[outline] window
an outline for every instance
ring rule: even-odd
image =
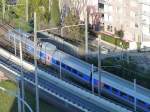
[[[83,76],[85,80],[88,81],[90,80],[90,77],[86,75],[79,73],[79,74],[82,78]]]
[[[148,110],[150,110],[150,104],[148,107]]]
[[[63,68],[65,68],[65,64],[61,63],[63,64],[61,64]]]
[[[132,96],[128,96],[128,98],[130,102],[134,102],[134,98]]]
[[[83,77],[83,74],[79,72],[78,71],[78,75],[81,77]]]
[[[56,61],[56,65],[59,65],[60,64],[59,61]]]
[[[111,87],[105,84],[104,83],[104,88],[107,90],[111,90]]]
[[[120,96],[120,91],[116,90],[118,89],[112,88],[112,93],[116,94],[117,96],[119,94]]]
[[[128,95],[122,92],[120,92],[120,96],[125,99],[127,100],[128,99]]]
[[[72,72],[76,74],[77,74],[77,71],[74,69],[72,69]]]
[[[71,71],[71,68],[68,66],[66,66],[66,69],[69,71]]]
[[[142,107],[145,106],[145,102],[141,101],[142,100],[137,100],[137,105],[142,106]]]

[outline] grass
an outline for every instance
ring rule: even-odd
[[[17,112],[17,108],[15,107],[18,107],[13,105],[17,105],[16,100],[16,98],[12,96],[7,95],[4,93],[0,91],[0,112]],[[0,86],[5,88],[9,90],[16,91],[16,87],[15,83],[11,83],[10,81],[2,81],[1,83],[0,81]]]
[[[5,93],[0,91],[0,112],[17,112],[17,99],[13,96],[11,96]],[[57,108],[51,105],[40,99],[40,112],[60,112]],[[15,91],[16,93],[17,88],[16,84],[10,81],[4,81],[0,82],[0,87],[3,87],[11,91]],[[31,106],[34,111],[35,112],[35,95],[33,95],[26,90],[25,95],[26,100],[29,105]],[[27,108],[26,111],[27,112],[28,112]]]
[[[129,48],[129,43],[124,41],[125,40],[123,40],[119,38],[115,38],[112,36],[104,34],[103,33],[101,39],[107,42],[117,46],[120,47],[122,47],[126,49]],[[122,43],[122,45],[119,44]]]

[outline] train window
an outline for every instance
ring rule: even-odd
[[[76,74],[77,74],[77,71],[74,69],[72,69],[72,72]]]
[[[56,62],[52,57],[52,63],[55,64],[56,64]]]
[[[105,90],[106,89],[110,89],[110,86],[109,86],[105,84],[104,85]]]
[[[56,61],[56,64],[59,65],[60,64],[59,61]]]
[[[78,75],[81,77],[83,77],[83,74],[79,72],[78,71]]]
[[[134,102],[134,98],[132,96],[128,96],[128,98],[130,102]]]
[[[145,102],[141,101],[142,100],[137,100],[137,105],[144,106],[145,106]]]
[[[97,85],[98,83],[98,82],[95,78],[94,80],[94,85]]]
[[[125,99],[128,99],[128,95],[122,92],[120,92],[120,96]]]
[[[148,110],[150,110],[150,104],[148,107]]]
[[[62,67],[65,68],[65,64],[62,63]]]
[[[85,80],[89,81],[90,79],[90,77],[86,75],[80,73],[80,75],[82,75],[83,76]]]
[[[117,94],[117,95],[121,93],[117,90],[118,89],[112,88],[112,89],[112,93]]]
[[[68,66],[66,66],[66,69],[69,71],[71,71],[71,68]]]

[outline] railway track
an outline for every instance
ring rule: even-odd
[[[79,83],[73,79],[70,78],[70,76],[69,78],[67,74],[64,74],[62,78],[67,82],[77,87],[85,90],[91,93],[92,93],[92,92],[89,87],[85,87],[85,85]],[[0,47],[1,47],[8,50],[10,52],[14,54],[14,49],[13,45],[14,47],[13,43],[11,43],[4,37],[5,38],[0,38]],[[53,67],[49,66],[45,66],[44,64],[38,63],[38,67],[44,71],[49,73],[49,72],[54,76],[59,78],[59,76],[55,74],[59,74],[59,71],[54,69]],[[129,109],[131,109],[131,107],[123,106],[125,105],[118,103],[120,102],[115,101],[110,98],[108,98],[108,97],[104,95],[105,96],[100,96],[103,98],[110,101],[115,103],[116,104],[120,105]],[[25,60],[30,61],[28,62],[34,63],[32,59],[28,59],[26,56],[28,55],[24,53],[22,54],[25,56],[23,56]],[[19,56],[19,51],[18,49],[17,52],[17,56]],[[96,92],[95,90],[95,95],[98,95]],[[19,49],[19,47],[17,48]]]
[[[10,29],[14,29],[14,27],[9,24],[0,24],[0,29],[4,31],[4,32],[8,32]]]

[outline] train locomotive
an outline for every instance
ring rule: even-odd
[[[56,46],[51,44],[47,42],[40,42],[39,44],[38,42],[37,52],[37,56],[39,60],[45,64],[54,66],[55,67],[59,69],[60,65],[62,69],[62,70],[66,72],[72,77],[90,86],[93,82],[95,88],[97,88],[99,83],[99,74],[97,70],[97,67],[93,67],[93,71],[91,64],[85,62],[72,56],[61,51],[56,48]],[[146,112],[150,112],[150,90],[149,90],[138,85],[136,87],[136,91],[135,91],[133,83],[130,82],[116,76],[103,70],[100,71],[102,77],[101,78],[101,85],[102,93],[109,95],[111,97],[115,97],[115,98],[132,106],[136,103],[137,108],[139,111]],[[32,56],[34,55],[34,43],[30,38],[31,35],[25,32],[19,30],[13,29],[15,30],[10,30],[7,35],[7,37],[10,42],[14,42],[14,40],[18,42],[20,41],[22,42],[26,52]]]

